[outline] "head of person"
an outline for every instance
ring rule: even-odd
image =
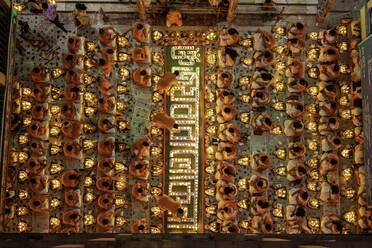
[[[42,8],[43,10],[47,10],[48,8],[48,4],[46,3],[42,3]]]

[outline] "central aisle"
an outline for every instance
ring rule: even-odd
[[[176,199],[181,201],[185,211],[185,215],[180,222],[175,221],[168,213],[164,219],[164,227],[166,232],[173,233],[198,232],[203,232],[203,205],[202,188],[204,152],[204,137],[203,133],[204,127],[203,115],[204,111],[203,106],[204,47],[200,45],[166,46],[166,71],[171,72],[179,71],[178,79],[179,87],[174,87],[170,94],[166,96],[165,107],[168,114],[175,118],[181,132],[176,134],[171,134],[167,133],[165,137],[165,158],[169,158],[169,160],[164,159],[164,193],[169,195]]]

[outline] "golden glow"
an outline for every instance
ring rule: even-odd
[[[115,161],[114,167],[116,172],[122,172],[127,170],[126,166],[121,162],[117,161],[116,163]]]
[[[116,217],[115,218],[115,225],[116,227],[120,227],[127,223],[127,221],[124,217],[120,216]]]
[[[156,206],[155,207],[151,207],[150,211],[151,209],[151,215],[154,216],[159,216],[162,212],[160,208]]]
[[[320,207],[320,203],[316,198],[310,197],[308,203],[308,207],[312,209],[318,209]]]
[[[341,116],[341,118],[348,120],[349,120],[353,117],[352,116],[351,110],[345,109],[347,110],[342,110],[340,114]]]
[[[15,3],[13,4],[14,8],[15,9],[19,12],[21,12],[26,6],[23,4],[19,3]]]
[[[249,203],[248,199],[245,199],[241,200],[237,203],[238,207],[245,209],[248,209],[249,204],[248,201]]]
[[[306,165],[311,168],[317,168],[318,166],[318,158],[314,157],[310,159],[305,162]]]
[[[282,167],[278,167],[274,169],[275,174],[279,175],[280,176],[286,176],[287,172],[286,174],[286,167],[284,166],[280,166]]]
[[[153,95],[152,100],[154,103],[158,103],[158,102],[162,101],[163,97],[159,92],[154,92]]]
[[[313,132],[317,132],[317,123],[313,121],[311,121],[307,123],[306,127],[309,131],[310,132],[315,133]]]
[[[21,104],[22,111],[27,111],[31,109],[32,107],[32,103],[27,101],[22,101]]]
[[[85,107],[85,114],[87,117],[91,117],[95,115],[96,113],[96,108],[90,107]]]
[[[56,105],[52,105],[50,108],[51,113],[54,115],[56,115],[60,113],[60,107]]]
[[[151,150],[151,154],[154,156],[159,156],[162,152],[162,148],[158,147],[152,147]]]
[[[84,132],[87,133],[94,133],[96,130],[97,129],[96,126],[89,123],[84,123],[83,126]]]
[[[353,169],[351,168],[345,168],[347,169],[343,169],[341,173],[341,174],[345,180],[346,181],[348,181],[352,179],[353,175]]]
[[[118,54],[118,58],[119,62],[130,62],[131,60],[131,58],[127,53],[121,52],[119,53]]]
[[[119,111],[123,111],[128,108],[128,105],[123,101],[118,101],[116,105],[117,110]]]
[[[129,79],[129,77],[130,73],[128,69],[124,67],[120,67],[119,70],[118,74],[120,78],[125,79]]]
[[[160,188],[156,187],[152,187],[151,189],[151,193],[154,197],[158,196],[162,194],[162,190]]]
[[[94,183],[93,179],[90,177],[88,176],[84,178],[83,186],[85,187],[89,187],[93,185]]]
[[[18,152],[18,162],[23,163],[27,161],[29,157],[29,155],[25,152]]]
[[[93,93],[89,92],[85,92],[84,95],[84,99],[86,107],[87,106],[96,106],[97,104],[97,96]]]
[[[317,79],[319,75],[319,69],[315,67],[311,68],[308,70],[308,75],[310,78]]]
[[[237,184],[239,188],[239,190],[243,190],[248,188],[248,183],[249,183],[247,179],[243,178],[244,179],[240,179]]]
[[[307,188],[311,191],[316,191],[318,190],[318,186],[317,182],[313,181],[310,181],[310,179],[307,183]]]
[[[245,103],[249,103],[251,98],[249,95],[243,94],[245,95],[241,95],[239,98],[239,100]]]
[[[352,149],[348,147],[347,147],[343,149],[342,148],[341,155],[343,158],[351,158],[352,153]]]
[[[86,44],[86,49],[87,47],[88,52],[94,52],[96,50],[97,46],[94,42],[90,41],[88,41],[84,44]]]
[[[49,182],[51,182],[51,188],[54,190],[61,189],[62,187],[62,186],[61,182],[57,179],[53,179]]]
[[[89,192],[85,194],[84,197],[84,201],[88,203],[89,203],[93,202],[94,198],[95,198],[93,194],[90,192]]]
[[[95,147],[95,143],[94,140],[86,139],[84,139],[83,142],[83,149],[86,151],[92,149],[96,148]]]
[[[345,25],[341,25],[337,26],[337,31],[340,35],[345,36],[347,35],[347,26]]]
[[[23,125],[24,127],[28,127],[30,124],[31,126],[32,118],[31,116],[25,116],[23,120]]]
[[[237,164],[240,165],[245,166],[249,166],[250,162],[250,161],[249,157],[243,157],[239,159],[238,158]]]
[[[28,231],[29,228],[27,223],[22,221],[20,221],[19,223],[18,221],[17,228],[18,232],[24,232]]]
[[[63,70],[59,68],[53,68],[52,70],[51,68],[52,77],[53,79],[57,79],[58,78],[63,74]]]
[[[283,27],[277,27],[272,30],[277,34],[281,36],[284,36],[285,34],[285,28]]]
[[[84,163],[84,167],[87,169],[93,168],[95,165],[95,161],[93,159],[89,158],[85,159]]]
[[[115,186],[117,190],[118,189],[120,191],[124,190],[127,186],[126,179],[124,176],[121,176],[120,178],[119,176],[119,180],[115,182]]]
[[[286,149],[283,147],[278,148],[275,152],[275,154],[278,159],[285,160],[286,156]]]
[[[242,113],[239,117],[240,121],[244,123],[247,123],[248,124],[250,120],[249,118],[249,114],[247,111],[246,113]]]
[[[215,65],[217,61],[217,58],[216,51],[211,49],[208,49],[207,52],[207,57],[206,62],[210,65]]]
[[[18,138],[18,143],[21,145],[27,144],[29,141],[30,140],[28,136],[26,135],[20,135]]]
[[[284,213],[282,208],[274,208],[272,211],[273,216],[277,217],[278,218],[282,218],[284,217]]]
[[[342,106],[347,107],[345,106],[349,106],[350,103],[347,96],[342,96],[339,100],[339,104]]]
[[[356,190],[353,188],[349,187],[342,191],[342,195],[347,199],[349,199],[349,200],[354,198],[356,195]]]
[[[309,35],[308,36],[311,40],[316,41],[318,39],[319,35],[319,33],[317,32],[311,32],[307,34]]]
[[[286,198],[287,192],[287,191],[285,187],[282,187],[280,188],[275,191],[275,195],[280,198],[284,198],[282,199]]]
[[[342,137],[346,139],[352,139],[354,136],[354,131],[350,129],[346,130],[345,129],[342,133]]]
[[[152,37],[155,42],[156,41],[160,40],[163,36],[162,32],[155,30],[154,32],[153,30]]]
[[[215,215],[216,214],[217,206],[216,205],[213,205],[206,207],[206,213],[211,215]]]
[[[240,78],[239,81],[239,86],[241,87],[246,86],[244,87],[249,87],[250,85],[250,81],[248,77],[244,76]]]
[[[59,165],[61,164],[52,163],[50,166],[50,172],[51,174],[55,174],[60,172],[64,169],[63,166]]]
[[[277,126],[273,128],[272,133],[274,135],[282,135],[282,130],[280,126]]]
[[[279,62],[275,64],[275,68],[276,72],[280,73],[278,74],[283,74],[286,68],[286,64],[283,62]]]
[[[31,95],[32,92],[30,88],[22,88],[22,98],[23,96],[27,96]]]
[[[312,48],[308,50],[307,53],[307,57],[309,61],[316,61],[318,59],[319,55],[319,49],[315,48]]]
[[[348,50],[348,43],[346,42],[342,42],[338,44],[339,49],[344,52]]]
[[[345,95],[351,94],[350,93],[351,90],[349,85],[347,84],[343,84],[341,87],[341,93]]]
[[[277,92],[281,92],[285,90],[285,85],[283,81],[278,80],[273,83],[274,90],[279,91]]]
[[[127,203],[127,202],[123,197],[117,196],[116,196],[114,200],[114,203],[116,207],[122,207],[126,205]]]
[[[17,215],[20,216],[24,216],[28,214],[28,210],[25,206],[21,206],[19,207],[18,207],[17,211]]]
[[[252,66],[254,61],[253,58],[249,57],[243,57],[245,58],[241,58],[243,59],[241,60],[243,64],[248,66]]]
[[[158,176],[162,175],[162,167],[161,165],[159,166],[153,166],[152,169],[152,175],[154,176]]]
[[[207,167],[206,166],[205,171],[209,174],[214,174],[215,172],[215,167],[212,165],[211,165]]]
[[[251,47],[252,45],[252,40],[248,38],[246,39],[244,39],[239,42],[240,45],[244,47]]]
[[[162,53],[158,52],[153,52],[152,55],[152,59],[153,63],[161,66],[164,64],[164,59]]]
[[[125,47],[129,47],[130,45],[130,44],[127,38],[122,35],[119,35],[117,38],[118,46],[123,48]]]
[[[28,175],[26,171],[20,170],[22,171],[19,171],[18,175],[18,179],[22,182],[28,179]]]
[[[309,87],[308,90],[308,94],[312,96],[316,96],[319,92],[319,91],[317,86],[311,86],[313,87]]]
[[[343,217],[348,223],[355,224],[357,220],[357,216],[355,212],[356,211],[348,211],[350,212],[346,212],[343,216]]]
[[[88,58],[85,62],[86,67],[89,69],[94,68],[97,63],[94,59]]]
[[[62,202],[58,199],[57,198],[53,198],[50,202],[50,206],[53,208],[57,208],[57,207],[61,206]]]
[[[216,192],[215,193],[215,188],[210,188],[205,190],[205,194],[209,196],[213,196],[211,197],[215,196]]]
[[[343,74],[348,74],[350,71],[347,65],[345,64],[341,64],[339,65],[340,71],[340,73]]]
[[[318,140],[314,138],[315,139],[307,140],[308,145],[308,149],[312,151],[314,151],[318,150],[318,146],[319,144]]]
[[[59,135],[61,131],[59,127],[55,126],[52,126],[50,129],[50,135],[53,136],[58,136]]]
[[[309,113],[314,114],[318,113],[317,112],[317,105],[314,103],[306,105],[306,109]]]
[[[29,197],[29,193],[25,190],[21,189],[20,188],[18,196],[20,200],[24,200],[28,198]]]
[[[309,217],[308,216],[307,221],[309,228],[313,230],[314,231],[315,231],[319,230],[320,224],[320,222],[318,218],[313,217]]]
[[[56,228],[60,226],[61,224],[60,219],[59,219],[55,217],[51,217],[50,220],[50,225],[52,228]]]
[[[275,102],[277,103],[273,103],[272,106],[275,110],[279,111],[283,111],[285,110],[285,106],[284,102]]]
[[[95,223],[95,219],[93,215],[89,214],[85,214],[83,218],[83,222],[85,226],[87,226],[91,225]]]
[[[280,45],[276,47],[275,46],[274,51],[280,55],[285,55],[287,52],[287,46],[283,45]]]

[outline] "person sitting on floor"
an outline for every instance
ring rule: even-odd
[[[219,127],[218,136],[221,140],[226,141],[233,143],[235,143],[239,142],[241,135],[240,131],[235,125],[231,124],[221,124]]]
[[[81,77],[84,72],[85,71],[75,69],[71,69],[66,72],[66,77],[65,77],[67,85],[68,84],[80,85],[81,83]]]
[[[38,139],[45,135],[46,133],[46,127],[41,125],[41,122],[39,121],[32,121],[32,122],[29,129],[29,134],[34,138]]]
[[[115,148],[115,142],[110,138],[106,138],[104,139],[99,141],[97,147],[98,152],[101,156],[110,157],[111,157],[113,152]]]
[[[333,63],[337,61],[339,56],[338,49],[334,47],[328,46],[322,46],[320,50],[320,54],[318,60],[321,63]]]
[[[150,195],[151,197],[149,186],[150,188],[149,183],[143,182],[138,182],[134,184],[131,191],[132,197],[136,200],[143,202],[148,202]]]
[[[149,161],[147,160],[142,160],[140,161],[134,161],[130,164],[129,169],[129,174],[134,177],[138,179],[145,180],[147,180],[150,173],[149,166]]]
[[[111,27],[107,27],[101,28],[99,30],[98,37],[101,44],[105,46],[113,45],[113,42],[116,37],[116,33],[117,33],[115,29],[114,28],[110,26]]]
[[[236,168],[232,165],[222,161],[220,161],[217,166],[217,171],[215,175],[215,178],[218,180],[223,180],[227,182],[230,182],[235,177],[236,173]]]
[[[227,161],[234,160],[237,156],[237,151],[236,147],[233,143],[225,142],[220,142],[218,145],[216,154],[215,155],[216,159],[220,161],[222,160]]]
[[[81,96],[81,89],[79,87],[72,84],[68,84],[65,86],[64,95],[65,100],[73,102],[76,102],[80,100]]]
[[[104,116],[99,119],[97,127],[98,127],[99,131],[101,131],[103,133],[108,133],[110,129],[114,128],[116,126],[106,117]]]
[[[262,51],[256,51],[253,56],[253,57],[255,61],[255,65],[257,68],[261,68],[266,67],[270,65],[274,62],[274,54],[269,50],[264,50]]]
[[[113,169],[114,165],[113,166],[113,161],[109,158],[105,157],[107,158],[102,158],[102,159],[98,161],[98,166],[97,164],[98,171],[102,172],[101,173],[106,175],[107,174]]]
[[[237,58],[238,58],[238,54],[234,49],[227,47],[223,48],[222,47],[219,51],[218,49],[218,59],[219,67],[223,68],[228,67],[234,66],[235,63]]]
[[[155,87],[155,90],[160,92],[161,93],[166,92],[164,93],[169,94],[169,90],[174,86],[179,86],[179,85],[177,78],[178,74],[179,76],[179,71],[174,71],[173,73],[171,72],[165,72],[163,77],[158,81]]]
[[[107,210],[111,209],[113,207],[114,203],[114,198],[112,194],[108,193],[102,193],[104,194],[100,194],[97,199],[97,206],[102,209]]]
[[[110,98],[105,96],[98,100],[98,111],[101,113],[109,113],[113,111],[115,107],[115,103],[113,99],[114,98]]]
[[[269,186],[269,180],[258,175],[252,175],[250,179],[249,180],[250,184],[249,185],[249,193],[250,195],[259,194],[266,192]]]
[[[97,214],[97,226],[105,230],[109,230],[114,228],[114,226],[115,216],[117,215],[115,211],[109,211],[107,212],[101,212]]]
[[[74,69],[74,68],[80,64],[81,64],[81,59],[85,58],[84,57],[83,55],[80,55],[69,53],[63,55],[62,60],[63,67],[68,70]]]
[[[306,47],[305,41],[303,39],[293,38],[294,39],[289,39],[288,44],[288,48],[292,57],[301,55],[304,50]]]
[[[253,47],[255,51],[257,51],[270,50],[274,48],[276,42],[275,38],[271,33],[262,31],[261,29],[258,29],[256,33],[253,36]]]
[[[62,132],[64,136],[73,139],[75,139],[79,137],[81,133],[82,128],[82,124],[80,121],[74,120],[67,120],[62,123]]]
[[[143,234],[144,233],[148,233],[148,230],[149,224],[146,219],[139,219],[141,220],[137,220],[137,221],[130,224],[130,231],[132,234],[139,233]]]
[[[34,67],[30,75],[31,81],[38,83],[44,83],[48,81],[49,79],[48,69],[44,66],[38,66]]]
[[[182,15],[178,10],[174,9],[169,9],[168,11],[167,9],[166,20],[166,25],[168,28],[173,25],[182,26],[183,24],[182,19]]]
[[[232,105],[223,105],[219,106],[216,106],[217,117],[217,121],[220,123],[225,123],[229,121],[230,121],[235,118],[236,112],[236,108]]]
[[[162,128],[166,128],[170,133],[177,133],[181,132],[181,130],[177,128],[179,128],[178,124],[177,124],[175,119],[169,116],[164,112],[160,113],[158,113],[153,116],[152,119],[152,120],[154,123]]]
[[[140,47],[138,46],[134,48],[132,52],[132,60],[137,63],[140,64],[148,64],[149,62],[148,55],[147,57],[147,52],[145,47]]]
[[[287,27],[287,36],[289,39],[296,38],[302,38],[304,36],[305,32],[305,27],[303,23],[299,22],[298,22],[294,24],[288,24]]]
[[[31,115],[33,120],[37,120],[41,121],[44,120],[47,114],[47,111],[43,105],[44,104],[36,104],[32,107],[31,111]]]
[[[64,170],[61,177],[61,182],[63,186],[69,188],[73,188],[77,186],[79,182],[79,174],[77,171],[73,170]]]
[[[80,157],[80,146],[77,142],[73,141],[68,141],[70,142],[66,142],[63,147],[63,153],[66,158],[75,159],[79,159]]]
[[[263,171],[270,167],[271,163],[271,159],[270,156],[265,153],[261,152],[257,152],[259,153],[252,153],[250,159],[250,165],[253,171]]]
[[[77,28],[80,28],[88,26],[90,22],[90,19],[86,12],[87,11],[87,7],[82,3],[76,3],[75,6],[75,8],[73,12],[74,16],[74,23]]]
[[[146,137],[143,137],[143,138],[136,140],[133,144],[131,148],[131,155],[141,160],[144,159],[149,159],[150,157],[150,148],[151,142],[150,138]]]
[[[300,61],[292,58],[293,59],[289,59],[288,63],[288,67],[285,73],[288,78],[293,78],[297,80],[299,80],[303,79],[304,68],[304,64]]]
[[[307,81],[303,79],[297,80],[293,78],[289,78],[288,81],[288,92],[291,93],[300,93],[306,90],[307,90],[308,84],[308,82]]]
[[[104,77],[100,75],[99,75],[96,80],[98,89],[99,89],[101,93],[107,96],[109,96],[113,93],[111,91],[113,87],[113,84],[110,82]]]
[[[183,209],[180,201],[177,201],[170,197],[170,196],[163,194],[161,198],[157,200],[158,204],[158,206],[163,212],[167,211],[171,213],[173,218],[179,221],[180,221],[180,216],[181,218],[184,214],[184,210]]]
[[[217,87],[220,88],[226,88],[230,86],[234,81],[234,75],[231,73],[226,71],[222,71],[222,70],[218,72],[217,83]]]
[[[81,50],[82,47],[82,43],[80,38],[76,36],[72,36],[68,38],[67,47],[70,53],[76,53]]]
[[[144,87],[151,87],[151,75],[148,75],[146,70],[143,68],[137,68],[139,69],[135,69],[132,76],[133,82],[136,85]]]
[[[132,29],[131,29],[133,37],[133,38],[139,42],[148,43],[149,41],[149,29],[150,29],[149,25],[141,23],[136,23]]]
[[[231,46],[237,44],[239,41],[239,35],[238,31],[234,28],[227,28],[229,29],[224,28],[220,30],[218,44],[220,47],[225,46]]]

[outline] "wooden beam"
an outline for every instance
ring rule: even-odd
[[[226,21],[228,22],[232,22],[233,18],[234,18],[235,10],[237,6],[237,0],[230,0],[230,2],[227,15]]]
[[[317,17],[317,21],[318,23],[322,23],[329,12],[334,5],[336,1],[337,0],[327,0],[326,4],[325,5],[319,12]]]
[[[146,13],[145,6],[143,0],[136,0],[138,9],[139,11],[140,19],[144,21],[146,21],[147,18]]]

